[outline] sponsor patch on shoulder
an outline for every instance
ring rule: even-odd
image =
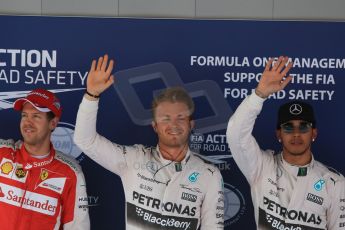
[[[9,139],[5,140],[4,139],[0,139],[0,147],[6,147],[14,149],[15,148],[15,144],[13,139]]]
[[[58,152],[56,152],[56,154],[55,158],[56,158],[61,161],[65,163],[71,167],[75,172],[79,172],[80,171],[77,165],[79,164],[74,161],[74,160],[63,154]]]

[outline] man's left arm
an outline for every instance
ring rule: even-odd
[[[76,173],[76,181],[71,185],[69,190],[64,195],[62,207],[61,223],[64,230],[90,230],[90,224],[88,208],[88,201],[87,196],[85,179],[80,167],[77,167],[78,171]]]
[[[224,185],[222,177],[217,167],[211,167],[210,170],[206,170],[207,173],[211,173],[210,179],[206,185],[208,189],[205,195],[204,201],[203,201],[201,209],[201,230],[207,230],[224,229]]]
[[[340,176],[339,180],[335,181],[333,191],[331,191],[333,195],[332,198],[331,203],[330,210],[327,211],[327,229],[332,230],[345,230],[345,178],[342,176]]]

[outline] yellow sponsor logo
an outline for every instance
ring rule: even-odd
[[[8,175],[13,169],[13,164],[10,162],[6,162],[2,164],[1,167],[1,172],[4,174]]]
[[[42,181],[47,179],[49,174],[47,170],[42,170],[40,177]]]

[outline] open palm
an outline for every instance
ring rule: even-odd
[[[112,85],[114,81],[114,77],[115,76],[111,75],[113,69],[114,63],[113,59],[108,62],[108,55],[104,55],[104,56],[99,58],[98,61],[94,60],[92,62],[91,68],[88,75],[87,80],[87,91],[92,94],[95,95],[99,95],[104,91],[111,85]]]
[[[292,77],[290,75],[286,76],[288,72],[292,67],[292,62],[288,63],[288,58],[289,57],[286,57],[280,56],[274,65],[272,67],[273,59],[269,59],[267,63],[257,88],[257,91],[260,92],[263,97],[267,97],[271,94],[281,90],[285,88],[287,84],[291,81]],[[287,62],[288,64],[286,65]]]

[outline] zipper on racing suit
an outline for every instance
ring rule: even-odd
[[[25,184],[24,192],[22,196],[22,200],[19,207],[19,212],[17,216],[17,221],[15,223],[21,224],[22,223],[21,218],[22,220],[23,213],[24,207],[23,209],[23,204],[26,198],[25,197],[30,183],[31,171],[32,170],[27,170],[27,174],[28,174],[26,179]],[[32,221],[29,221],[30,223],[25,223],[28,224],[27,229],[30,229],[31,222]]]

